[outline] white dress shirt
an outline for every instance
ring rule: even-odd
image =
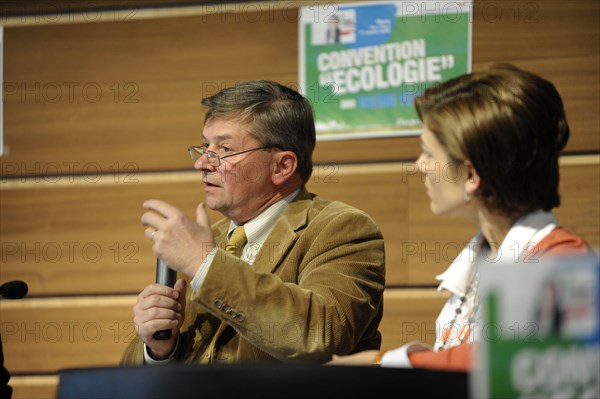
[[[445,289],[449,291],[451,295],[436,320],[436,341],[434,347],[418,341],[409,342],[399,348],[388,351],[381,357],[381,366],[412,368],[408,354],[416,351],[433,350],[437,351],[441,349],[458,345],[464,342],[472,342],[477,338],[471,328],[465,337],[452,336],[446,341],[442,335],[444,329],[450,327],[452,331],[459,332],[470,325],[477,307],[477,299],[476,280],[473,289],[469,290],[469,285],[473,285],[473,280],[476,275],[476,268],[481,262],[496,263],[509,262],[522,262],[528,252],[553,230],[558,226],[553,213],[537,210],[518,219],[508,232],[499,249],[496,257],[492,259],[487,256],[489,247],[482,234],[478,232],[458,255],[445,272],[435,278],[441,281],[438,287],[438,291]],[[456,310],[461,299],[466,296],[461,312],[458,316]],[[456,327],[449,325],[453,323]]]

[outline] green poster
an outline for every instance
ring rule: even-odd
[[[441,1],[425,2],[388,1],[363,3],[333,4],[301,8],[299,45],[300,53],[300,88],[314,106],[318,139],[367,138],[419,134],[421,126],[414,108],[414,98],[432,85],[470,71],[471,67],[471,40],[472,2]]]

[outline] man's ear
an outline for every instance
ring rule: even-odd
[[[465,192],[471,197],[473,197],[475,193],[480,187],[480,177],[478,173],[473,165],[470,161],[465,161],[464,166],[465,164],[465,171],[466,175],[465,184]]]
[[[277,153],[274,157],[274,166],[272,172],[272,182],[276,185],[281,185],[287,182],[294,174],[297,168],[297,157],[295,153],[291,151],[282,151]]]

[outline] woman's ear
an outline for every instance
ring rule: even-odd
[[[480,186],[480,177],[472,163],[469,161],[465,161],[464,164],[465,165],[466,177],[464,184],[465,184],[465,192],[469,197],[473,197],[476,192]]]
[[[297,157],[295,153],[291,151],[281,151],[276,154],[274,158],[274,167],[272,173],[272,182],[276,185],[281,185],[287,182],[294,174],[297,168]]]

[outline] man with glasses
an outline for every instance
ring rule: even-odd
[[[384,285],[384,242],[378,226],[364,212],[338,201],[330,201],[308,192],[304,186],[312,174],[312,155],[316,139],[312,109],[307,99],[293,90],[272,81],[253,81],[227,88],[201,101],[206,110],[202,144],[188,149],[204,184],[205,200],[198,207],[195,221],[171,205],[159,200],[148,200],[143,205],[146,210],[142,217],[146,237],[153,240],[153,252],[187,280],[179,279],[173,288],[151,283],[139,295],[133,311],[138,337],[123,353],[122,364],[163,363],[175,360],[190,363],[242,362],[276,360],[329,361],[334,354],[347,354],[367,349],[378,349],[381,342],[378,326],[382,316],[382,296]],[[211,226],[204,206],[223,214],[226,218]],[[172,330],[171,338],[163,340],[153,338],[155,331]]]

